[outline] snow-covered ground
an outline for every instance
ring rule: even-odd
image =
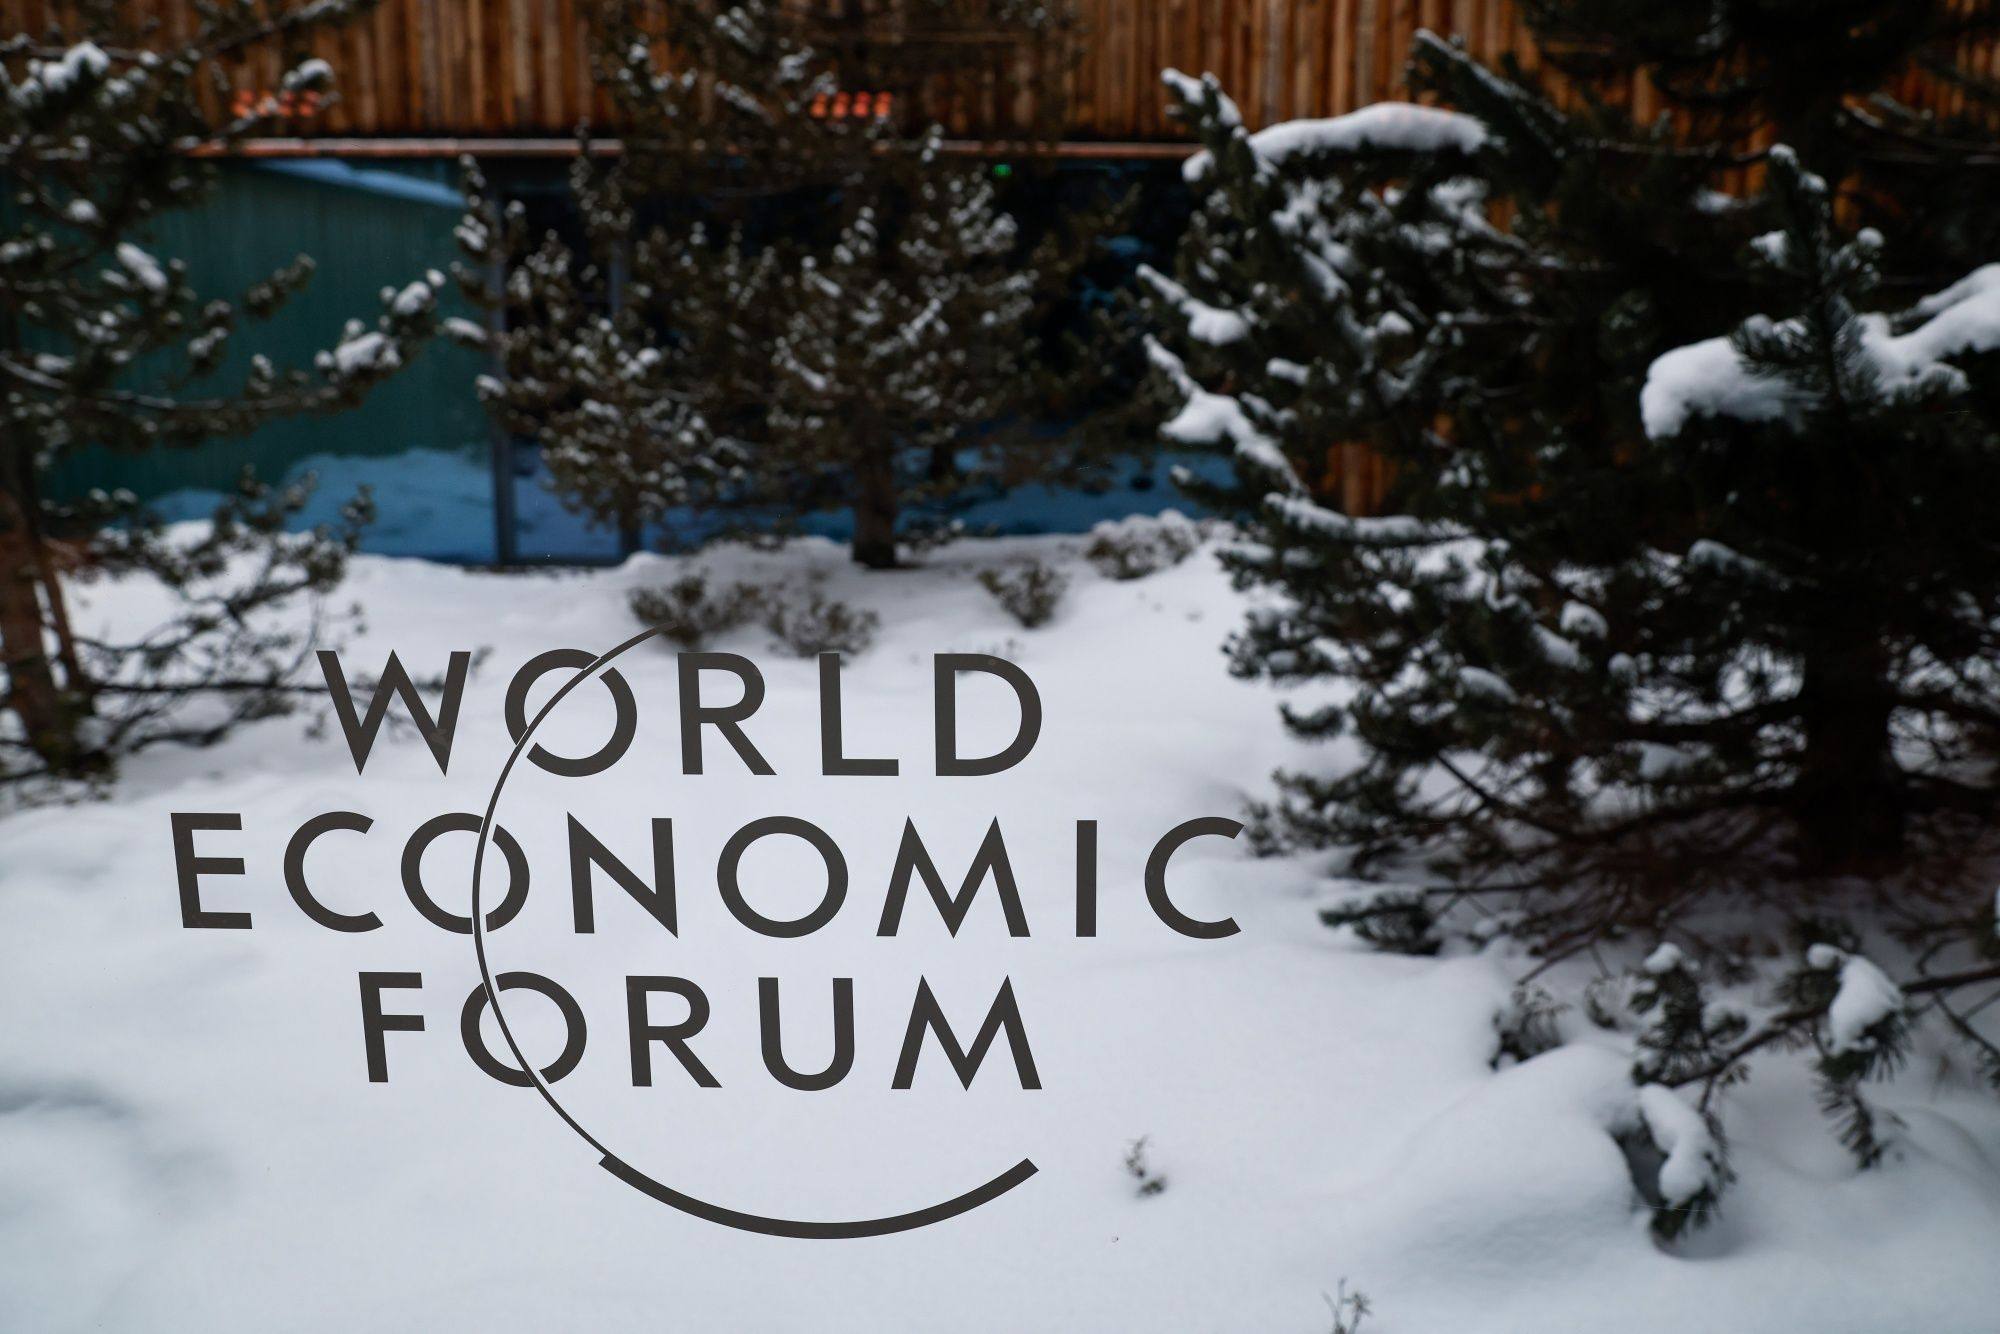
[[[411,731],[384,737],[359,778],[337,731],[275,719],[206,752],[152,753],[133,763],[112,800],[0,819],[0,1331],[906,1330],[1325,1331],[1340,1282],[1369,1296],[1368,1332],[1985,1331],[2000,1313],[2000,1117],[1988,1103],[1910,1078],[1886,1098],[1907,1124],[1891,1162],[1858,1175],[1819,1118],[1800,1068],[1768,1061],[1729,1106],[1735,1185],[1719,1222],[1672,1254],[1656,1246],[1609,1125],[1631,1095],[1626,1056],[1587,1034],[1525,1064],[1494,1070],[1492,1020],[1519,962],[1489,955],[1417,960],[1369,954],[1319,925],[1325,867],[1201,839],[1175,858],[1170,885],[1184,910],[1242,926],[1222,941],[1183,938],[1147,912],[1140,873],[1154,838],[1189,817],[1238,814],[1279,764],[1339,762],[1285,738],[1269,690],[1229,679],[1217,647],[1242,610],[1207,553],[1139,582],[1110,582],[1076,559],[1074,538],[961,543],[908,573],[860,574],[825,542],[706,559],[724,578],[825,579],[829,594],[881,612],[880,637],[845,673],[848,751],[900,758],[899,778],[819,775],[816,670],[745,627],[715,644],[759,663],[770,695],[746,728],[777,774],[752,777],[711,736],[707,774],[681,774],[673,655],[655,642],[620,661],[640,705],[639,741],[615,770],[586,780],[518,770],[498,811],[533,868],[526,909],[490,938],[496,968],[544,972],[574,992],[590,1026],[581,1065],[557,1088],[611,1146],[657,1178],[732,1207],[808,1218],[892,1214],[959,1192],[1027,1156],[1040,1174],[973,1213],[915,1232],[867,1240],[787,1240],[727,1230],[677,1213],[613,1180],[535,1094],[488,1079],[461,1046],[458,1011],[478,977],[471,940],[425,922],[400,888],[402,841],[434,814],[480,810],[508,748],[501,701],[515,667],[551,647],[606,649],[632,632],[625,593],[673,568],[655,557],[592,574],[505,576],[366,557],[345,591],[369,610],[343,659],[358,676],[395,650],[416,673],[442,672],[449,649],[490,649],[467,695],[447,778]],[[808,816],[835,836],[853,873],[847,905],[826,929],[797,940],[754,936],[723,911],[712,868],[729,833],[769,814]],[[931,775],[930,654],[996,652],[1028,670],[1047,706],[1041,743],[1018,769],[983,779]],[[898,837],[911,819],[954,885],[993,819],[1004,828],[1032,936],[1012,939],[988,885],[954,939],[918,889],[895,938],[875,934]],[[1011,977],[1044,1087],[1024,1092],[1000,1043],[968,1092],[930,1049],[907,1092],[889,1078],[919,975],[967,1030]],[[593,936],[571,930],[565,812],[645,871],[651,818],[673,817],[679,877],[678,938],[600,877]],[[635,972],[693,978],[714,1008],[694,1046],[723,1087],[697,1089],[658,1047],[654,1087],[630,1087],[622,979]],[[827,1055],[830,978],[854,977],[855,1071],[824,1093],[779,1087],[758,1058],[757,978],[781,978],[788,1054],[807,1070]],[[244,832],[199,835],[203,855],[244,857],[246,875],[203,878],[204,907],[253,914],[251,931],[182,929],[169,830],[170,811],[242,812]],[[372,816],[370,832],[329,834],[306,863],[313,890],[339,912],[380,914],[380,930],[344,935],[311,923],[285,892],[282,850],[301,821],[340,808]],[[977,569],[1034,554],[1066,562],[1074,583],[1052,625],[1022,631],[973,582]],[[388,1084],[367,1082],[357,973],[421,971],[423,990],[386,992],[385,1009],[422,1013],[427,1030],[387,1034]],[[769,915],[800,912],[816,897],[815,865],[765,847],[746,861],[747,893]],[[1101,823],[1099,935],[1074,936],[1074,821]],[[605,694],[589,685],[551,717],[546,741],[603,736]],[[471,837],[451,834],[424,864],[425,883],[463,906]],[[553,1009],[515,992],[508,1008],[532,1053],[554,1050]],[[1138,1137],[1165,1189],[1142,1196],[1123,1161]],[[965,745],[1004,741],[1006,709],[979,708]],[[119,588],[81,593],[86,623],[122,614]],[[968,680],[968,701],[1006,699]]]

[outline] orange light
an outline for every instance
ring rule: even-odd
[[[268,90],[238,89],[231,100],[231,115],[238,119],[251,118],[299,119],[318,114],[322,105],[322,96],[318,90],[286,90],[275,92]]]
[[[887,118],[891,114],[894,98],[890,92],[865,90],[857,91],[840,90],[830,95],[823,93],[814,96],[809,113],[814,119],[843,121]]]

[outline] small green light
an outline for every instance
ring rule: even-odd
[[[993,175],[998,178],[1006,178],[1011,176],[1013,172],[1011,164],[1001,162],[995,164],[992,169]]]

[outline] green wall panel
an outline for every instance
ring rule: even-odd
[[[318,264],[310,283],[271,320],[241,322],[220,383],[238,383],[250,354],[261,352],[280,367],[306,365],[315,351],[335,343],[347,318],[374,319],[383,286],[400,286],[431,268],[447,271],[455,250],[451,232],[458,216],[449,163],[418,163],[356,170],[338,162],[224,165],[216,192],[205,206],[161,218],[148,242],[157,255],[183,258],[201,295],[233,297],[303,251]],[[480,358],[438,339],[356,411],[329,417],[305,417],[274,422],[247,438],[212,441],[190,449],[160,450],[134,456],[88,449],[63,462],[53,483],[57,493],[92,487],[125,487],[148,499],[182,489],[226,489],[247,463],[274,481],[308,456],[386,457],[415,449],[453,451],[473,463],[487,449],[487,421],[472,392]],[[448,299],[446,312],[466,313]]]

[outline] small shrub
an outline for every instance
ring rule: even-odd
[[[871,645],[880,622],[877,614],[827,597],[821,590],[812,589],[796,595],[771,601],[767,607],[765,625],[787,650],[801,657],[811,657],[824,652],[859,654]]]
[[[1360,939],[1382,951],[1417,956],[1437,955],[1444,944],[1436,915],[1423,891],[1397,886],[1386,886],[1352,896],[1320,911],[1321,923],[1331,927],[1352,927]]]
[[[1041,626],[1051,619],[1068,585],[1068,577],[1053,566],[1039,560],[1032,560],[1011,569],[986,569],[978,575],[979,582],[1023,627],[1031,629]]]
[[[1520,1064],[1557,1047],[1563,1042],[1558,1017],[1566,1007],[1545,990],[1532,984],[1522,984],[1515,987],[1508,1002],[1494,1015],[1495,1049],[1489,1063],[1497,1070],[1509,1061]]]
[[[1366,1295],[1357,1290],[1349,1293],[1346,1279],[1342,1278],[1338,1286],[1337,1294],[1331,1297],[1323,1295],[1332,1314],[1332,1323],[1329,1334],[1359,1334],[1364,1320],[1373,1311]]]
[[[683,649],[694,649],[715,636],[744,624],[756,614],[762,602],[762,594],[751,585],[739,583],[711,592],[706,572],[695,570],[659,587],[634,589],[628,601],[634,616],[645,625],[660,627],[665,637]]]
[[[1093,528],[1084,555],[1099,571],[1111,579],[1126,580],[1141,578],[1182,562],[1198,548],[1202,540],[1201,530],[1194,522],[1176,510],[1167,510],[1156,516],[1134,515],[1121,520],[1101,522]]]
[[[926,518],[918,517],[906,522],[897,534],[897,542],[914,558],[920,558],[968,535],[966,525],[959,519]]]
[[[1155,1171],[1148,1162],[1146,1152],[1150,1136],[1142,1136],[1129,1144],[1124,1163],[1125,1170],[1136,1182],[1136,1193],[1141,1197],[1148,1197],[1163,1193],[1167,1184],[1166,1178]]]

